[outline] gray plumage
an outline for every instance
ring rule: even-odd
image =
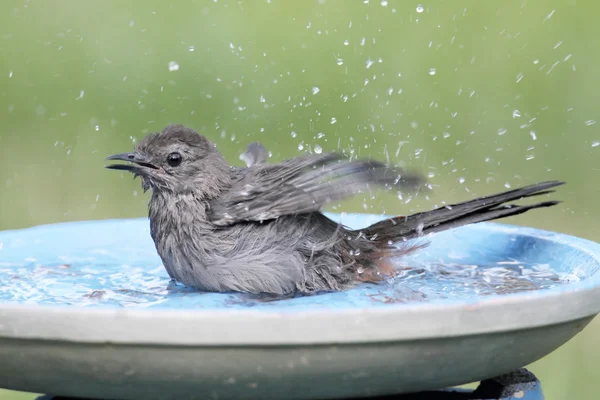
[[[558,202],[548,201],[528,206],[504,205],[507,201],[546,193],[563,182],[547,182],[414,215],[383,220],[362,230],[351,230],[329,219],[319,211],[326,204],[359,193],[375,189],[416,190],[423,181],[420,176],[370,160],[345,161],[340,154],[305,155],[274,164],[266,164],[266,149],[262,146],[248,149],[253,155],[245,168],[231,168],[216,148],[208,139],[181,125],[170,125],[161,132],[149,135],[138,143],[134,152],[110,156],[106,160],[125,160],[133,164],[111,164],[107,168],[128,171],[141,178],[144,190],[152,189],[149,207],[151,234],[157,250],[171,278],[202,290],[222,292],[232,291],[281,295],[343,290],[362,282],[376,282],[395,274],[389,258],[403,255],[424,246],[407,240],[426,234],[467,224],[519,214],[533,208],[552,206]]]
[[[268,157],[268,152],[264,146],[257,142],[252,142],[247,146],[247,150],[241,154],[239,158],[246,163],[247,167],[251,167],[251,166],[265,163]]]

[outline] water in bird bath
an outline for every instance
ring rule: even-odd
[[[527,236],[486,230],[488,225],[470,226],[432,236],[430,245],[408,258],[394,261],[399,272],[396,277],[380,284],[363,284],[351,290],[274,301],[269,297],[230,293],[224,294],[201,292],[171,281],[161,264],[147,231],[147,222],[143,220],[127,220],[50,226],[29,230],[0,233],[0,240],[3,244],[3,259],[0,263],[0,301],[22,303],[93,307],[146,307],[199,309],[203,308],[292,307],[308,307],[312,308],[378,306],[393,303],[429,302],[443,300],[476,300],[489,295],[502,295],[547,289],[577,281],[586,276],[577,266],[578,258],[574,256],[572,265],[566,266],[561,262],[562,247],[548,240],[537,239]],[[59,239],[66,234],[77,238],[70,246]],[[86,231],[93,231],[95,236],[89,235]]]

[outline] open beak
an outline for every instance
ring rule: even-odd
[[[142,155],[136,152],[129,153],[124,153],[112,155],[106,158],[105,161],[114,161],[112,160],[127,161],[134,164],[116,164],[106,165],[105,168],[117,170],[122,170],[131,172],[138,173],[146,169],[153,169],[158,170],[159,168],[151,163]]]

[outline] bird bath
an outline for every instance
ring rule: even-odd
[[[290,399],[337,398],[421,391],[472,382],[511,372],[547,355],[583,329],[600,310],[600,245],[586,240],[547,231],[485,222],[439,233],[431,238],[431,245],[399,264],[402,274],[388,283],[363,285],[348,291],[274,301],[247,295],[198,292],[169,281],[154,248],[146,219],[78,222],[43,226],[0,233],[0,387],[76,397],[115,398],[285,398]],[[342,222],[353,228],[369,225],[385,216],[355,214],[342,216]],[[338,221],[340,215],[328,214]]]

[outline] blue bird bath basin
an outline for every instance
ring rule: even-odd
[[[146,219],[66,223],[0,233],[0,387],[74,397],[136,399],[225,398],[280,399],[339,398],[412,392],[462,384],[507,373],[543,357],[573,337],[600,311],[600,245],[586,240],[552,232],[485,222],[440,233],[428,238],[432,244],[409,258],[397,261],[399,276],[379,285],[365,284],[348,291],[274,301],[256,296],[199,292],[170,281],[154,249]],[[328,214],[352,228],[364,227],[386,216]]]

